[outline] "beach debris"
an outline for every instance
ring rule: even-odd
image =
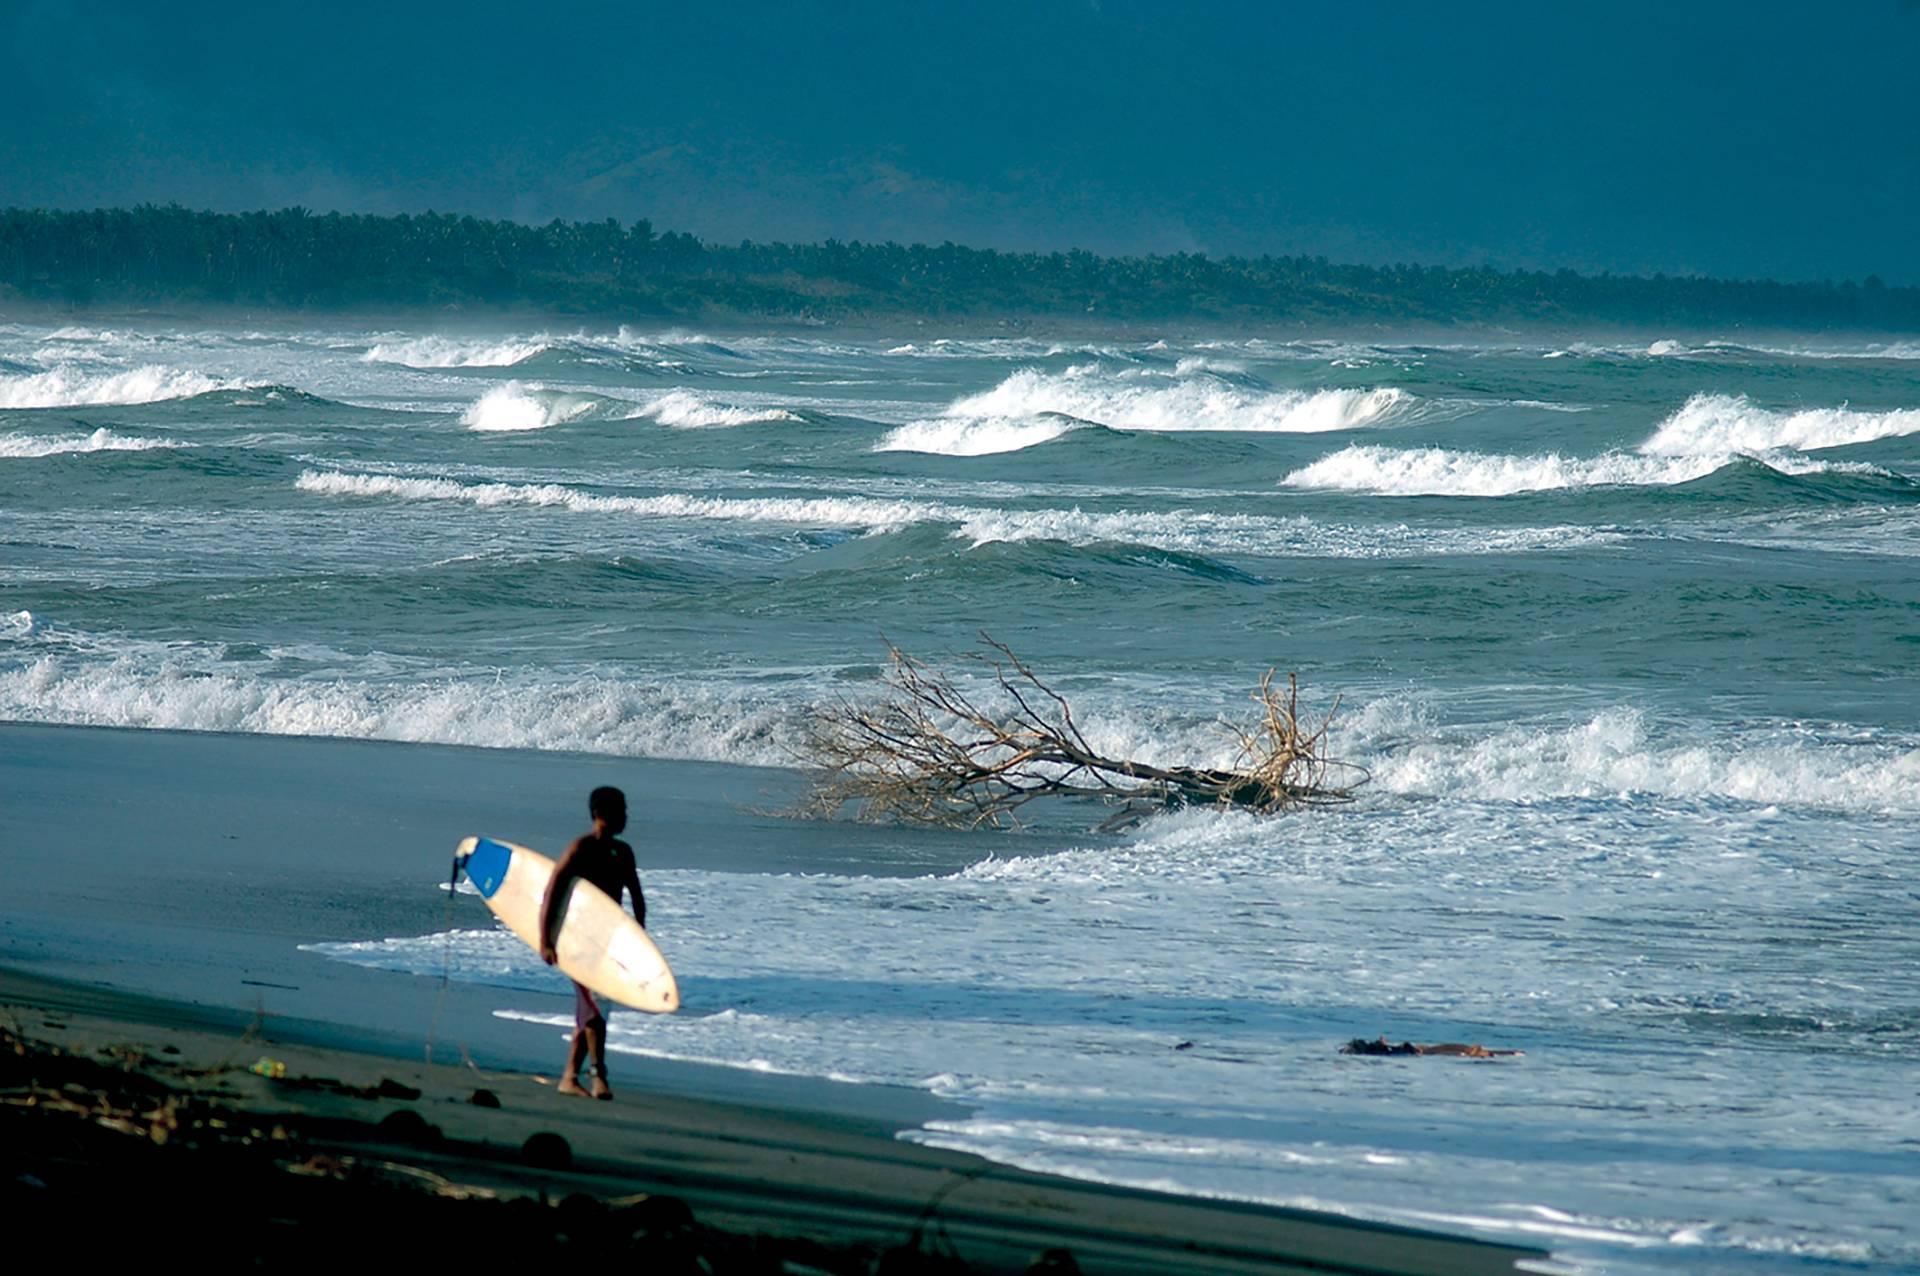
[[[417,1088],[400,1083],[390,1078],[383,1078],[373,1089],[374,1097],[396,1099],[411,1101],[419,1099],[422,1092]]]
[[[402,1143],[431,1145],[442,1141],[443,1136],[438,1127],[430,1123],[416,1111],[406,1108],[391,1111],[378,1122],[376,1128],[383,1136]]]
[[[1524,1051],[1512,1049],[1490,1049],[1477,1044],[1450,1042],[1419,1044],[1407,1041],[1392,1045],[1383,1034],[1375,1040],[1356,1038],[1339,1047],[1339,1053],[1351,1055],[1404,1057],[1421,1056],[1440,1056],[1484,1059],[1488,1058],[1522,1056]]]
[[[497,1109],[501,1108],[501,1102],[497,1094],[491,1090],[483,1088],[474,1090],[469,1100],[470,1104],[477,1107],[491,1109]]]
[[[1038,798],[1093,799],[1119,809],[1102,827],[1122,828],[1154,810],[1185,806],[1225,806],[1266,814],[1350,802],[1370,777],[1364,767],[1329,756],[1328,731],[1338,700],[1317,723],[1302,719],[1296,675],[1277,686],[1277,671],[1269,669],[1253,695],[1260,711],[1250,724],[1221,723],[1239,752],[1228,767],[1165,766],[1103,755],[1088,741],[1068,701],[1003,644],[982,633],[986,650],[961,654],[958,663],[981,676],[983,691],[965,690],[954,673],[935,668],[890,644],[878,699],[842,699],[817,709],[798,753],[813,782],[797,813],[831,819],[851,807],[859,819],[964,828],[1017,824],[1019,809]]]
[[[544,1173],[515,1173],[491,1149],[447,1141],[436,1145],[431,1168],[390,1159],[391,1128],[342,1117],[331,1100],[316,1114],[292,1105],[260,1112],[261,1096],[206,1085],[208,1071],[150,1060],[130,1067],[91,1048],[71,1051],[7,1028],[0,1012],[0,1110],[6,1121],[0,1189],[32,1207],[35,1223],[61,1235],[89,1233],[90,1254],[116,1267],[148,1261],[153,1237],[216,1200],[229,1213],[220,1238],[221,1254],[243,1266],[333,1270],[365,1263],[367,1239],[432,1226],[438,1260],[454,1269],[583,1261],[629,1264],[667,1276],[873,1276],[880,1251],[873,1242],[815,1238],[786,1231],[731,1231],[696,1221],[688,1202],[672,1196],[638,1195],[607,1200],[577,1193],[548,1206]],[[280,1105],[312,1089],[370,1100],[374,1089],[292,1078],[273,1089],[269,1102]],[[129,1181],[143,1185],[115,1215],[116,1227],[99,1229],[99,1200]],[[572,1159],[565,1139],[545,1131],[533,1137],[531,1162]],[[890,1272],[958,1270],[901,1255]],[[467,1169],[492,1185],[484,1187],[451,1176]]]
[[[522,1148],[522,1159],[526,1164],[541,1168],[564,1170],[570,1168],[572,1163],[572,1153],[570,1145],[565,1138],[553,1132],[539,1131],[529,1136],[524,1142]]]
[[[271,1079],[284,1079],[288,1073],[285,1062],[263,1055],[247,1068],[250,1073]]]

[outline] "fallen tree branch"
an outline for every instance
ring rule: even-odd
[[[1261,710],[1251,725],[1224,724],[1240,748],[1234,764],[1225,768],[1162,766],[1099,754],[1083,733],[1068,702],[1003,644],[983,634],[987,649],[961,658],[987,671],[992,703],[982,703],[946,674],[889,645],[882,696],[875,701],[840,700],[817,711],[799,754],[813,781],[799,813],[831,819],[851,806],[858,818],[968,828],[1017,822],[1019,809],[1041,797],[1094,799],[1119,808],[1105,826],[1124,825],[1155,809],[1192,805],[1223,805],[1267,813],[1350,802],[1369,776],[1364,768],[1328,757],[1327,740],[1333,709],[1315,725],[1301,720],[1295,675],[1279,688],[1269,670],[1253,697]]]

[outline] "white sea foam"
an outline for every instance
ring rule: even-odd
[[[1509,553],[1592,544],[1619,538],[1620,533],[1577,525],[1503,529],[1419,529],[1404,524],[1350,525],[1292,517],[1222,514],[1205,511],[1084,511],[1078,508],[1006,509],[876,497],[725,497],[672,493],[649,496],[605,496],[558,484],[464,483],[449,479],[307,470],[296,479],[297,488],[317,495],[463,502],[484,508],[519,506],[666,519],[731,521],[888,532],[919,524],[953,524],[954,534],[976,546],[997,542],[1060,541],[1073,545],[1130,544],[1182,553],[1373,558],[1468,553]]]
[[[1907,813],[1920,811],[1920,750],[1901,746],[1845,745],[1780,732],[1771,737],[1730,742],[1681,742],[1655,738],[1639,711],[1620,708],[1560,730],[1518,727],[1466,740],[1457,732],[1435,733],[1415,744],[1366,759],[1381,790],[1394,793],[1514,801],[1635,794],[1687,799],[1713,798],[1784,807]]]
[[[875,451],[903,451],[967,457],[1021,450],[1059,437],[1079,427],[1081,423],[1059,416],[1018,418],[950,416],[917,421],[890,431],[875,447]]]
[[[770,765],[790,763],[785,707],[738,685],[624,681],[590,676],[556,682],[503,685],[494,676],[379,682],[349,677],[330,679],[273,678],[223,670],[215,661],[141,649],[103,659],[93,652],[53,643],[57,649],[0,669],[0,719],[123,727],[353,738],[674,758]],[[37,631],[14,616],[0,639],[30,641]]]
[[[0,410],[107,405],[132,405],[187,398],[223,389],[243,388],[244,382],[215,380],[196,371],[151,365],[121,372],[103,373],[63,364],[44,372],[24,375],[0,375]]]
[[[1669,485],[1696,480],[1721,468],[1729,458],[1722,456],[1647,457],[1615,452],[1586,458],[1549,454],[1519,456],[1478,453],[1437,448],[1400,449],[1374,445],[1353,445],[1288,474],[1281,482],[1291,488],[1359,491],[1387,495],[1505,496],[1517,493],[1611,485]]]
[[[1407,416],[1415,402],[1414,396],[1394,388],[1367,389],[1275,390],[1220,375],[1222,370],[1202,359],[1184,359],[1173,369],[1142,367],[1113,369],[1097,364],[1074,365],[1058,373],[1029,368],[1011,374],[993,389],[957,400],[938,417],[910,423],[885,436],[875,450],[906,450],[968,456],[1016,450],[1056,438],[1081,421],[1119,429],[1158,432],[1188,431],[1314,433],[1356,429]]]
[[[551,348],[554,340],[544,335],[527,338],[489,339],[456,339],[434,334],[400,341],[375,343],[362,357],[364,362],[397,364],[417,368],[501,367],[520,363]]]
[[[668,392],[646,403],[637,414],[654,420],[665,426],[690,429],[732,427],[751,424],[801,420],[798,416],[785,409],[772,406],[736,406],[717,401],[693,391],[681,389]]]
[[[517,381],[510,381],[488,392],[462,415],[461,422],[473,430],[485,432],[515,432],[541,429],[579,419],[593,413],[606,402],[601,396],[526,386]]]
[[[190,444],[170,439],[119,434],[103,427],[85,435],[61,436],[0,435],[0,458],[25,459],[67,454],[79,454],[109,451],[138,451],[190,447]]]
[[[295,480],[300,490],[322,495],[462,502],[481,507],[518,506],[563,508],[579,512],[635,515],[645,517],[773,522],[806,526],[890,529],[952,515],[942,507],[907,501],[892,501],[855,497],[833,498],[768,497],[746,498],[708,497],[674,493],[643,497],[603,496],[556,484],[461,483],[446,479],[427,479],[308,470]]]
[[[1845,408],[1820,408],[1781,412],[1758,407],[1743,396],[1698,394],[1665,420],[1637,450],[1648,456],[1702,456],[1761,453],[1781,449],[1816,450],[1920,433],[1920,410],[1862,411]]]
[[[1414,397],[1399,389],[1272,390],[1220,378],[1190,367],[1172,372],[1139,368],[1114,371],[1089,363],[1053,373],[1023,368],[991,390],[959,400],[948,409],[948,416],[979,418],[1023,418],[1052,413],[1119,428],[1154,431],[1240,431],[1306,433],[1337,431],[1378,424],[1410,407]]]
[[[1161,512],[1143,511],[1092,512],[1076,508],[951,511],[964,514],[956,534],[979,546],[987,543],[1050,540],[1080,546],[1099,544],[1133,545],[1196,555],[1306,556],[1341,558],[1387,558],[1460,554],[1493,554],[1594,545],[1621,539],[1621,532],[1576,525],[1512,528],[1417,528],[1404,524],[1372,525],[1343,524],[1301,517],[1219,514],[1201,510]]]
[[[1695,481],[1744,457],[1791,475],[1834,473],[1886,475],[1890,472],[1867,463],[1822,461],[1798,453],[1920,433],[1920,410],[1865,412],[1839,408],[1779,412],[1758,407],[1743,396],[1695,394],[1631,453],[1612,451],[1585,458],[1559,454],[1501,455],[1436,448],[1403,449],[1374,445],[1353,445],[1288,474],[1281,483],[1294,488],[1360,491],[1391,495],[1503,496],[1517,493],[1603,486],[1666,486]]]

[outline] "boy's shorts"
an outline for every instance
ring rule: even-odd
[[[605,1018],[591,992],[584,986],[575,981],[574,986],[576,995],[575,1006],[576,1029],[583,1029],[596,1022],[605,1023]]]

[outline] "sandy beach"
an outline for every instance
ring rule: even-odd
[[[449,830],[511,818],[533,838],[557,839],[576,819],[561,798],[617,772],[663,848],[713,866],[722,841],[743,867],[806,866],[816,832],[757,813],[763,786],[694,765],[293,739],[14,726],[0,728],[0,787],[11,837],[9,887],[0,920],[0,993],[9,1039],[5,1193],[13,1206],[82,1225],[103,1193],[142,1184],[107,1247],[131,1255],[154,1243],[146,1227],[218,1226],[253,1263],[321,1266],[348,1219],[432,1227],[422,1252],[490,1252],[518,1249],[532,1256],[583,1241],[686,1257],[697,1249],[715,1270],[855,1271],[884,1270],[1024,1271],[1045,1250],[1066,1249],[1085,1272],[1182,1271],[1501,1272],[1538,1253],[1316,1214],[1131,1191],[1026,1172],[900,1140],[896,1133],[954,1108],[925,1093],[622,1056],[615,1062],[616,1103],[599,1105],[557,1096],[541,1072],[558,1060],[557,1034],[493,1017],[484,990],[379,974],[303,952],[300,943],[338,937],[349,911],[356,930],[406,929],[446,907],[433,879]],[[881,833],[850,838],[869,872],[927,872]],[[473,1222],[503,1199],[558,1203],[550,1214]],[[564,1167],[536,1135],[564,1139]],[[429,1030],[442,1063],[423,1063]]]

